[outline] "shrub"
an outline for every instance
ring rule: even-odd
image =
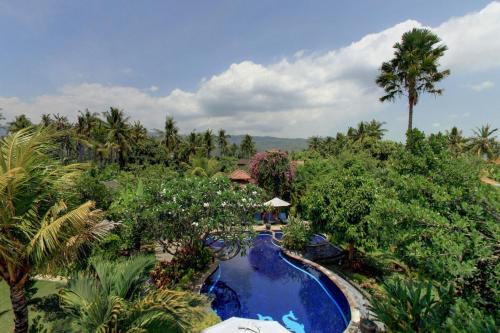
[[[306,246],[309,242],[312,235],[312,231],[308,223],[299,219],[295,217],[290,217],[288,225],[283,228],[283,246],[290,250],[300,251],[304,250]]]

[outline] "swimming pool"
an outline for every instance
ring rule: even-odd
[[[202,292],[214,297],[212,307],[223,320],[234,316],[246,318],[277,321],[294,333],[336,333],[345,331],[350,319],[350,309],[346,298],[337,286],[322,273],[283,254],[280,247],[273,243],[271,233],[257,235],[253,242],[253,246],[247,250],[246,255],[239,255],[229,260],[221,262],[215,272],[207,279],[202,288]]]

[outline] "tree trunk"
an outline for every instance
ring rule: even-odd
[[[349,243],[348,246],[348,261],[351,262],[354,258],[354,245],[353,243]]]
[[[408,132],[410,132],[411,131],[413,127],[412,125],[413,117],[413,113],[414,101],[412,97],[409,97],[409,110],[408,127]]]
[[[19,284],[10,287],[10,295],[14,316],[15,326],[14,333],[28,333],[28,310],[27,303],[24,292],[24,287]]]

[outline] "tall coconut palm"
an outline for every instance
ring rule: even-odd
[[[228,140],[230,137],[230,135],[227,135],[224,129],[220,129],[218,133],[217,142],[219,150],[219,153],[220,157],[226,156],[228,153],[229,142]]]
[[[70,316],[72,327],[68,328],[69,333],[75,331],[85,333],[103,332],[108,333],[131,332],[190,332],[194,323],[198,322],[208,314],[206,298],[200,295],[179,291],[173,291],[164,289],[145,291],[143,284],[148,279],[147,271],[153,267],[155,261],[147,257],[138,256],[122,262],[114,262],[99,260],[93,262],[91,272],[81,273],[70,280],[69,286],[61,291],[62,306],[66,313]]]
[[[444,54],[447,49],[446,45],[440,44],[441,41],[439,37],[428,29],[415,28],[403,34],[401,42],[397,42],[394,46],[394,58],[387,62],[383,63],[380,69],[380,73],[375,82],[385,91],[385,95],[380,98],[380,102],[389,101],[394,101],[397,97],[406,96],[408,100],[408,110],[409,114],[408,123],[408,131],[411,131],[413,127],[413,108],[417,105],[420,95],[424,93],[428,93],[436,95],[442,95],[443,89],[437,88],[435,84],[442,80],[451,73],[448,69],[442,71],[438,70],[439,64],[439,60]]]
[[[29,118],[26,115],[22,114],[20,115],[15,117],[14,121],[8,123],[8,132],[13,133],[25,128],[32,126],[33,124]]]
[[[448,148],[453,152],[457,154],[459,154],[463,152],[465,148],[466,143],[466,139],[462,136],[462,131],[460,130],[455,126],[449,131],[446,131],[446,135],[448,143]]]
[[[207,129],[204,134],[203,137],[203,145],[206,153],[206,157],[209,159],[214,148],[213,134],[211,129]]]
[[[382,127],[386,123],[384,122],[380,122],[374,119],[364,125],[366,125],[366,129],[368,133],[368,136],[377,140],[381,140],[383,138],[384,134],[387,130]]]
[[[58,162],[47,157],[53,148],[53,133],[46,129],[26,128],[11,134],[0,141],[0,277],[5,280],[10,289],[10,295],[15,321],[15,333],[28,332],[28,311],[24,288],[26,282],[34,271],[48,270],[62,260],[74,259],[82,246],[86,246],[90,240],[103,237],[114,225],[108,222],[103,222],[101,212],[93,209],[95,203],[87,202],[76,208],[68,208],[63,199],[56,195],[62,188],[70,186],[78,173],[79,165],[61,166]]]
[[[240,152],[243,158],[249,158],[253,155],[255,154],[256,150],[255,144],[252,137],[250,135],[246,134],[243,138],[240,145]]]
[[[195,131],[193,131],[188,135],[186,144],[189,152],[190,157],[191,156],[196,154],[199,147],[199,138]]]
[[[112,144],[117,147],[116,150],[118,157],[118,161],[121,167],[124,167],[126,163],[126,154],[130,148],[129,143],[129,125],[128,123],[129,117],[125,116],[124,111],[113,107],[111,107],[110,110],[104,113],[105,122],[104,124],[107,131],[107,141],[110,145]],[[112,160],[114,157],[114,151],[113,149],[111,156]]]
[[[50,114],[42,114],[40,124],[41,126],[48,127],[52,125],[53,124],[53,120]]]
[[[163,143],[168,153],[173,157],[174,154],[178,147],[179,141],[178,126],[177,128],[176,123],[173,118],[174,117],[167,117],[165,124],[165,130],[163,139]]]
[[[498,146],[498,142],[496,140],[496,136],[492,136],[499,128],[493,128],[488,124],[487,124],[473,131],[475,136],[470,139],[470,144],[469,148],[471,152],[482,158],[486,157],[490,159],[494,158],[497,153]]]

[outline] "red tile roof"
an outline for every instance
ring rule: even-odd
[[[246,171],[239,169],[237,169],[230,174],[229,177],[232,180],[243,180],[248,181],[252,180],[252,178]]]

